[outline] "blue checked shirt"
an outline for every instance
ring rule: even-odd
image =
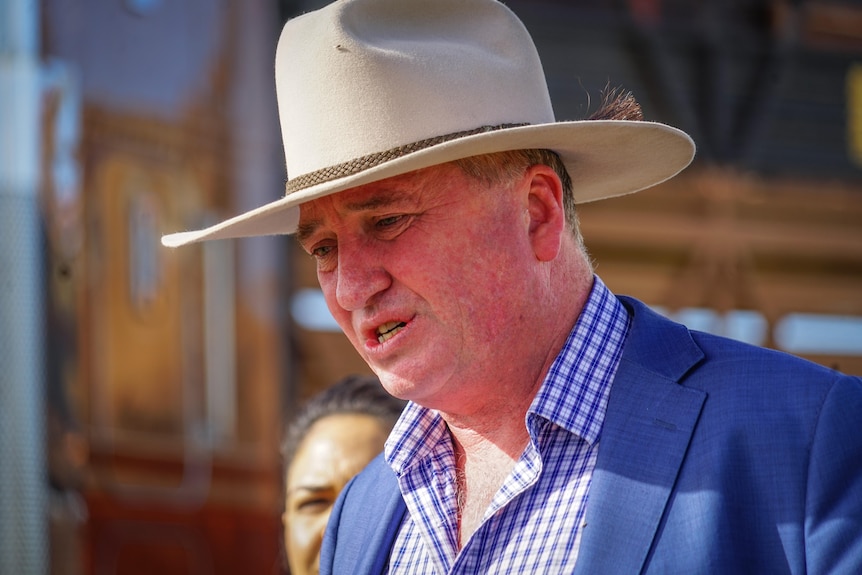
[[[389,574],[478,574],[566,573],[573,571],[577,557],[588,493],[612,380],[617,369],[630,323],[628,313],[597,276],[587,303],[533,401],[524,420],[531,440],[485,512],[483,523],[459,552],[454,450],[445,423],[438,413],[410,403],[386,443],[386,459],[396,474],[408,512],[396,538],[390,558]]]

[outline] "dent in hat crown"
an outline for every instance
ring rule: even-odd
[[[531,37],[519,19],[506,6],[494,0],[349,0],[335,2],[317,11],[293,19],[285,25],[277,46],[275,71],[280,121],[289,181],[299,176],[326,170],[418,142],[494,126],[553,123],[554,116],[541,63]]]

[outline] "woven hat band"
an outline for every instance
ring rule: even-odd
[[[285,186],[285,196],[312,186],[356,174],[397,158],[446,142],[473,135],[529,125],[525,122],[516,124],[503,124],[492,126],[484,126],[470,130],[462,131],[426,139],[357,158],[343,163],[313,171],[288,180]]]

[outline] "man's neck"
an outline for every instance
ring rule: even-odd
[[[511,472],[528,442],[529,438],[522,417],[514,420],[515,425],[508,425],[510,418],[501,418],[499,427],[489,434],[478,434],[472,430],[456,429],[450,428],[455,454],[456,468],[456,487],[458,491],[458,527],[459,548],[463,547],[482,522],[485,514],[495,495]]]

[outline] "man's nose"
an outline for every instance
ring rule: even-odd
[[[372,247],[360,241],[341,243],[338,249],[338,273],[336,291],[336,300],[341,308],[348,311],[355,311],[368,305],[375,295],[387,289],[391,283],[391,277],[382,264],[382,258],[378,257]]]

